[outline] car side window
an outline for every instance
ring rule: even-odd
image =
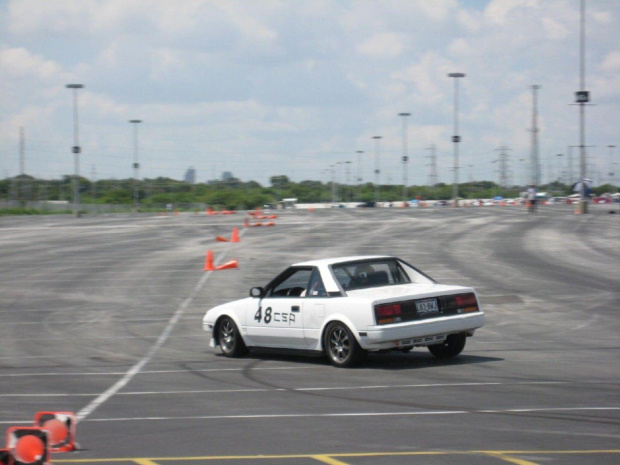
[[[315,268],[312,273],[307,291],[305,293],[305,297],[323,297],[327,296],[327,293],[319,272],[318,269]]]
[[[267,295],[271,297],[298,297],[306,292],[312,272],[312,268],[302,268],[298,269],[294,269],[281,280],[275,283],[271,288],[267,290]]]

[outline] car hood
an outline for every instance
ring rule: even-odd
[[[400,299],[404,297],[420,298],[462,292],[474,292],[473,288],[452,285],[448,285],[429,283],[411,283],[411,284],[384,286],[365,289],[347,291],[347,296],[355,298],[367,298],[376,301],[383,300]]]

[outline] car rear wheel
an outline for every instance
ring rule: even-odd
[[[442,359],[452,358],[460,354],[465,347],[466,339],[466,333],[461,333],[459,334],[455,334],[449,335],[443,343],[428,346],[429,351],[436,357]]]
[[[233,320],[229,317],[223,317],[218,326],[218,341],[223,355],[230,357],[238,357],[246,353],[247,349],[241,337],[238,329]]]
[[[339,322],[334,322],[328,326],[324,336],[324,347],[328,358],[332,365],[343,368],[355,366],[363,359],[366,353],[359,345],[356,339],[347,326]]]

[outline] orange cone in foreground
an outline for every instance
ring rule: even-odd
[[[46,429],[49,433],[49,446],[52,452],[64,452],[76,450],[75,435],[76,437],[76,415],[72,412],[38,412],[34,418],[35,426]]]
[[[235,269],[238,268],[238,261],[236,260],[231,260],[215,268],[217,269],[215,270]]]
[[[234,227],[232,231],[231,243],[232,242],[240,242],[239,233],[239,229],[236,227]]]
[[[208,250],[206,254],[205,265],[204,267],[204,271],[215,271],[215,267],[213,265],[213,254],[211,250]]]
[[[12,457],[16,463],[22,464],[45,465],[50,463],[50,455],[48,433],[46,429],[35,427],[12,427],[7,430],[7,447]]]

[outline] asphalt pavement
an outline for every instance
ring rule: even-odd
[[[275,226],[243,228],[244,214],[207,216],[203,214],[2,217],[0,230],[0,427],[29,425],[37,411],[72,411],[78,416],[77,437],[82,451],[53,455],[53,463],[123,463],[330,464],[584,464],[618,464],[620,454],[620,212],[615,206],[593,206],[588,215],[575,215],[569,205],[543,206],[532,216],[523,207],[386,209],[321,209],[276,212]],[[241,359],[227,359],[210,347],[201,326],[202,315],[210,307],[248,295],[249,287],[266,284],[274,275],[292,263],[323,257],[382,254],[397,255],[441,282],[476,287],[488,321],[467,343],[462,355],[451,361],[438,361],[424,348],[405,353],[372,354],[359,369],[337,369],[321,357],[268,351],[252,353]],[[211,249],[216,265],[236,258],[240,268],[211,272],[203,271],[207,251]],[[215,236],[231,237],[233,227],[240,228],[240,243],[216,242]]]

